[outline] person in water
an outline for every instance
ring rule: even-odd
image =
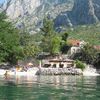
[[[4,75],[7,76],[8,75],[8,71],[6,71]]]

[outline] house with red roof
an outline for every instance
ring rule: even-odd
[[[100,50],[100,45],[95,45],[94,47],[93,45],[94,49],[99,50]]]
[[[72,45],[70,52],[71,52],[71,55],[75,53],[79,53],[81,49],[86,43],[85,41],[82,41],[74,39],[69,39],[68,42],[71,46]]]

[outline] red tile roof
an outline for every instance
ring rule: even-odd
[[[100,45],[96,46],[93,47],[97,50],[100,50]]]
[[[68,42],[70,44],[73,46],[79,46],[80,42],[79,40],[71,39],[69,39]]]

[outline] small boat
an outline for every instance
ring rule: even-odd
[[[24,76],[28,75],[29,77],[29,75],[32,76],[36,75],[36,74],[38,70],[38,68],[30,68],[26,71],[9,71],[8,74],[11,75]]]
[[[1,76],[5,74],[7,70],[1,69],[0,70],[0,76]]]
[[[12,70],[8,70],[0,69],[0,75],[5,75],[18,76],[24,76],[29,75],[27,76],[32,76],[36,75],[36,74],[38,70],[38,68],[31,68],[27,69],[27,71],[22,71]]]

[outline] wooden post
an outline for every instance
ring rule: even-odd
[[[39,68],[43,67],[42,66],[42,60],[40,60],[39,63]]]

